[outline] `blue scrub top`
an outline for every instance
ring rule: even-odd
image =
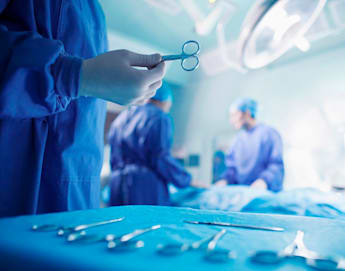
[[[170,154],[173,138],[173,125],[171,117],[153,104],[149,103],[143,106],[134,107],[122,112],[113,123],[109,135],[109,141],[111,148],[111,167],[113,171],[111,182],[110,184],[111,188],[110,205],[132,205],[136,204],[163,205],[170,205],[168,186],[169,183],[181,188],[188,186],[191,181],[191,176]]]
[[[226,172],[222,175],[221,179],[226,179],[229,184],[251,185],[256,179],[263,179],[266,183],[269,190],[276,192],[282,189],[284,174],[283,149],[281,137],[275,129],[263,124],[259,124],[249,130],[242,130],[235,139],[233,144],[226,158],[226,164],[227,168]]]
[[[102,165],[103,149],[103,134],[106,109],[103,101],[94,98],[78,97],[79,79],[82,59],[90,58],[107,51],[107,42],[104,16],[99,3],[95,0],[66,1],[60,0],[0,0],[0,7],[0,170],[0,216],[5,216],[73,210],[99,207],[100,170]]]

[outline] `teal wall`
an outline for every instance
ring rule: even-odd
[[[214,77],[207,77],[199,73],[181,88],[175,88],[176,102],[172,113],[176,123],[176,144],[185,148],[189,153],[200,153],[202,158],[200,170],[193,172],[195,177],[206,183],[211,180],[211,165],[213,149],[218,141],[231,141],[234,132],[228,123],[228,107],[232,100],[240,96],[249,96],[258,100],[260,104],[259,119],[276,128],[281,132],[284,142],[287,173],[285,187],[306,186],[318,186],[325,182],[341,182],[344,165],[345,97],[345,48],[338,49],[312,57],[262,70],[250,72],[245,75],[230,71]]]

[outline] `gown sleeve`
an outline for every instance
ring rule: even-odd
[[[279,192],[282,188],[284,173],[283,150],[282,141],[280,135],[276,131],[272,131],[270,136],[272,144],[272,146],[268,161],[268,164],[265,170],[260,173],[259,179],[263,179],[266,183],[270,191]]]
[[[74,99],[78,97],[79,85],[79,81],[82,59],[71,56],[65,53],[63,44],[59,41],[45,38],[35,32],[25,31],[11,31],[5,25],[0,23],[0,119],[9,118],[36,118],[48,116],[65,110],[70,102]],[[0,17],[10,0],[2,0],[0,4]]]

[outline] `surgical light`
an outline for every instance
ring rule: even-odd
[[[291,48],[295,46],[304,52],[310,50],[310,43],[304,36],[322,12],[327,0],[258,0],[249,12],[243,24],[239,42],[239,53],[243,68],[254,69],[264,67],[277,59],[284,54]]]
[[[211,0],[207,1],[211,4],[214,4],[211,10],[208,14],[204,14],[204,12],[200,9],[200,5],[199,1],[189,0],[179,0],[182,6],[188,14],[193,20],[195,24],[195,31],[198,35],[202,36],[206,36],[210,34],[219,22],[225,23],[225,21],[228,21],[236,10],[236,6],[233,4],[232,0]]]

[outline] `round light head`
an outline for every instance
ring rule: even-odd
[[[249,12],[242,27],[240,38],[240,53],[243,66],[250,69],[255,69],[263,67],[276,60],[294,46],[298,46],[302,50],[308,50],[308,43],[303,37],[321,13],[325,5],[327,0],[258,0]]]

